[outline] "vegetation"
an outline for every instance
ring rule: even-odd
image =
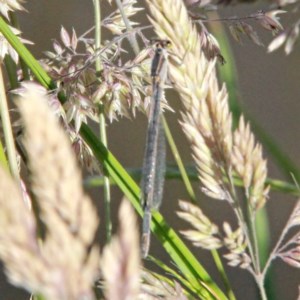
[[[21,0],[0,1],[0,29],[1,35],[0,104],[3,138],[0,145],[0,257],[4,264],[8,279],[13,285],[24,288],[38,299],[235,299],[236,284],[227,274],[228,266],[248,272],[249,278],[257,285],[257,299],[272,299],[271,266],[277,258],[292,267],[300,268],[300,198],[296,203],[273,249],[268,251],[270,230],[267,225],[266,207],[271,189],[299,196],[300,171],[269,137],[242,109],[231,90],[217,78],[216,67],[226,63],[228,50],[216,37],[219,33],[209,25],[217,22],[225,26],[238,43],[245,35],[258,46],[262,46],[258,28],[262,27],[276,36],[267,48],[271,52],[282,46],[287,55],[293,51],[299,32],[300,18],[284,30],[278,18],[284,8],[297,17],[297,2],[286,0],[274,3],[277,7],[266,12],[258,11],[248,16],[213,18],[210,12],[225,4],[232,5],[231,1],[161,0],[144,0],[149,12],[150,23],[142,26],[133,21],[137,13],[146,17],[147,11],[135,0],[94,0],[95,27],[78,36],[74,28],[70,33],[62,26],[59,39],[53,42],[53,51],[47,51],[45,60],[37,61],[26,47],[30,42],[20,37],[15,10],[24,10]],[[180,124],[189,144],[194,163],[192,171],[184,165],[165,119],[163,119],[165,134],[178,167],[167,169],[166,178],[177,176],[185,186],[189,200],[179,200],[177,216],[186,222],[188,229],[177,232],[170,227],[158,211],[152,211],[151,229],[172,260],[172,268],[166,262],[150,256],[146,260],[158,266],[161,271],[157,273],[144,267],[140,251],[140,235],[136,214],[143,216],[139,186],[107,147],[106,125],[122,116],[134,118],[138,111],[149,115],[152,99],[150,64],[155,52],[148,33],[153,28],[158,39],[170,41],[167,87],[173,88],[179,95],[182,103]],[[191,180],[198,180],[204,195],[230,207],[235,220],[218,220],[218,225],[204,211],[193,190]],[[101,238],[102,251],[95,241],[99,224],[97,210],[89,196],[83,191],[83,181],[87,187],[103,185],[103,205],[105,209],[105,238]],[[263,145],[271,153],[284,173],[292,173],[296,185],[267,177],[267,162],[263,154]],[[111,195],[110,190],[115,183],[127,199],[123,200],[119,209],[117,234],[112,235]],[[216,268],[222,279],[221,285],[194,255],[198,247],[211,252]],[[13,124],[8,104],[14,97],[19,119]],[[128,41],[135,58],[129,60],[124,54],[124,41]],[[117,9],[107,16],[100,16],[103,5],[110,5]],[[103,41],[100,30],[105,27],[112,33],[111,40]],[[83,180],[79,166],[96,176]],[[162,110],[173,110],[163,94]],[[90,127],[91,121],[96,122],[99,128],[99,138]],[[183,240],[191,241],[189,248]],[[259,136],[261,143],[256,141],[255,135]]]

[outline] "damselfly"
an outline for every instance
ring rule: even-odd
[[[164,40],[155,40],[155,53],[152,60],[151,66],[152,88],[152,100],[148,125],[145,151],[143,165],[141,189],[141,201],[144,210],[144,214],[142,232],[142,256],[145,258],[148,254],[150,243],[150,235],[151,213],[152,209],[158,209],[161,203],[163,190],[165,171],[165,158],[166,154],[165,145],[165,139],[161,119],[161,101],[164,91],[164,86],[167,78],[168,64],[168,52],[166,48],[170,45],[170,41]]]

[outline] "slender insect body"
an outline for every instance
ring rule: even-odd
[[[164,47],[170,43],[166,40],[157,42],[154,56],[152,60],[151,68],[152,86],[152,105],[149,119],[146,142],[146,146],[143,165],[142,183],[141,186],[142,191],[141,200],[144,210],[142,245],[142,256],[147,258],[150,244],[150,236],[151,210],[159,208],[162,198],[165,170],[165,139],[161,121],[161,100],[163,96],[163,89],[167,78],[168,62],[168,52]]]

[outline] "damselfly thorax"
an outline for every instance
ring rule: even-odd
[[[168,69],[167,64],[169,54],[167,49],[171,46],[171,42],[167,40],[155,40],[154,48],[155,52],[153,58],[152,57],[151,70],[151,77],[157,82],[165,83],[166,82]]]

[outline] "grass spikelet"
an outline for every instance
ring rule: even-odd
[[[245,239],[245,237],[241,228],[240,227],[234,231],[232,231],[230,224],[226,222],[224,222],[223,227],[225,235],[223,243],[229,251],[229,253],[224,255],[224,256],[229,262],[228,264],[231,266],[239,266],[244,269],[249,267],[251,263],[251,260],[246,251],[247,243]]]
[[[255,144],[254,137],[250,130],[249,124],[245,124],[244,118],[242,117],[239,122],[239,126],[234,133],[234,143],[232,155],[233,166],[235,171],[241,178],[252,208],[256,210],[263,206],[265,203],[269,188],[265,188],[265,183],[267,176],[267,170],[266,161],[262,157],[262,148],[260,144]]]
[[[196,229],[194,230],[185,230],[181,232],[186,238],[193,242],[195,246],[210,250],[219,248],[223,245],[221,241],[218,237],[219,233],[218,227],[214,224],[205,216],[200,208],[190,203],[182,201],[179,201],[179,205],[182,211],[176,212],[178,216],[186,221]]]
[[[92,288],[98,269],[99,252],[98,247],[92,246],[98,222],[97,216],[89,198],[83,194],[81,186],[81,176],[67,138],[63,133],[47,104],[47,98],[36,89],[35,85],[30,85],[26,93],[17,101],[25,127],[26,135],[25,144],[27,153],[30,160],[32,181],[37,203],[41,212],[41,217],[46,226],[46,232],[44,240],[40,242],[36,232],[36,222],[32,212],[25,206],[16,184],[0,169],[0,186],[2,191],[0,196],[1,214],[1,225],[0,234],[1,244],[0,255],[5,264],[10,281],[16,285],[21,286],[31,292],[41,294],[48,299],[94,299]],[[75,183],[79,185],[69,186]],[[72,182],[71,176],[75,178]]]
[[[113,238],[110,244],[105,247],[103,253],[101,263],[101,267],[106,285],[105,293],[106,295],[106,299],[114,300],[125,299],[123,300],[137,299],[139,291],[140,271],[140,265],[139,242],[138,238],[139,234],[135,215],[128,201],[124,200],[121,204],[119,211],[119,223],[120,223],[118,235]]]

